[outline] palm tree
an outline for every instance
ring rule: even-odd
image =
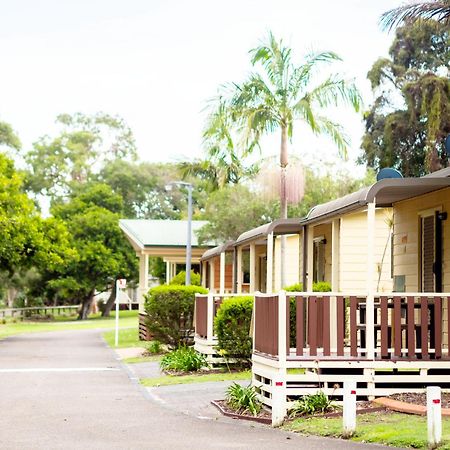
[[[218,98],[217,111],[224,108],[226,115],[242,134],[246,153],[250,152],[257,146],[262,135],[280,130],[281,135],[280,158],[281,173],[280,182],[280,190],[281,218],[287,218],[286,179],[286,168],[288,164],[288,141],[293,135],[294,123],[299,120],[305,122],[316,135],[324,134],[330,136],[341,153],[345,155],[348,143],[341,126],[320,113],[319,110],[344,103],[352,105],[355,110],[359,111],[361,100],[360,95],[354,84],[345,80],[339,75],[332,75],[316,85],[312,83],[314,74],[320,66],[341,60],[334,52],[315,53],[308,56],[302,65],[295,66],[291,57],[291,49],[283,44],[282,40],[277,41],[271,32],[265,42],[250,51],[252,65],[261,69],[251,74],[243,84],[228,84],[223,95]],[[284,239],[281,240],[281,264],[283,267],[284,255]],[[283,283],[283,269],[281,269]]]
[[[380,21],[384,29],[390,30],[399,25],[405,23],[412,23],[421,20],[434,20],[446,25],[450,25],[450,0],[430,0],[423,2],[415,2],[403,5],[385,12],[381,17]]]

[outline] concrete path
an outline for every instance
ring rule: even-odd
[[[73,331],[32,334],[17,336],[0,341],[0,448],[15,449],[259,449],[297,448],[320,449],[340,449],[375,448],[368,445],[360,445],[344,441],[299,436],[294,434],[224,418],[217,420],[203,420],[166,408],[146,396],[145,392],[101,340],[100,331],[92,330]]]

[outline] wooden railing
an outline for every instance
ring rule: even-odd
[[[449,334],[450,313],[449,302],[450,294],[407,293],[403,294],[375,294],[370,304],[365,296],[336,293],[287,293],[286,310],[286,339],[287,343],[286,356],[292,359],[360,359],[407,360],[450,359]],[[279,358],[278,343],[285,341],[280,339],[279,295],[257,295],[255,299],[254,349],[257,353]],[[368,320],[367,304],[373,305],[371,321]],[[373,322],[370,331],[367,324]],[[368,338],[372,332],[373,340]],[[372,341],[374,347],[368,347]]]
[[[244,295],[242,294],[226,294],[196,294],[195,299],[195,335],[204,339],[214,339],[213,330],[214,319],[222,303],[225,299]]]
[[[34,307],[12,308],[0,309],[0,317],[4,318],[7,317],[28,317],[34,314],[38,315],[43,314],[61,314],[68,311],[71,312],[75,312],[81,307],[78,305],[71,305],[67,306],[46,306]]]

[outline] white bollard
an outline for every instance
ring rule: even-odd
[[[344,382],[343,410],[343,432],[344,436],[348,437],[352,435],[356,430],[356,382]]]
[[[428,439],[428,443],[430,448],[434,448],[440,444],[442,435],[442,428],[441,405],[441,388],[437,386],[428,386],[427,389],[427,417]]]
[[[285,380],[280,376],[273,379],[272,383],[272,426],[277,427],[282,425],[286,416],[287,410]]]

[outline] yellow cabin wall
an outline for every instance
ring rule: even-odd
[[[285,275],[286,286],[281,286],[281,270],[280,266],[281,254],[281,237],[279,236],[275,237],[274,242],[274,282],[273,287],[275,292],[283,288],[300,282],[301,280],[302,267],[300,259],[302,255],[301,244],[301,235],[295,233],[295,235],[286,235],[286,252]]]
[[[323,236],[327,242],[324,247],[325,251],[325,256],[324,254],[325,262],[324,281],[331,284],[332,262],[332,227],[331,223],[327,223],[314,226],[313,238],[318,238]],[[313,258],[313,254],[309,257]]]
[[[420,218],[420,213],[429,209],[433,209],[450,212],[450,189],[449,188],[401,202],[394,205],[394,275],[405,275],[405,286],[407,292],[418,292],[420,288],[419,276],[420,274],[419,262],[420,230],[419,222]],[[450,292],[450,216],[443,224],[443,292]]]
[[[367,292],[367,254],[368,252],[367,241],[368,230],[367,225],[367,212],[363,211],[346,215],[341,217],[340,228],[340,243],[339,290],[342,292],[353,292],[362,294]],[[374,258],[375,266],[374,289],[380,292],[392,292],[393,285],[393,281],[391,277],[391,248],[390,229],[389,222],[392,217],[392,212],[390,208],[381,208],[376,210],[375,219],[375,239]],[[381,276],[379,280],[380,271],[381,269]]]

